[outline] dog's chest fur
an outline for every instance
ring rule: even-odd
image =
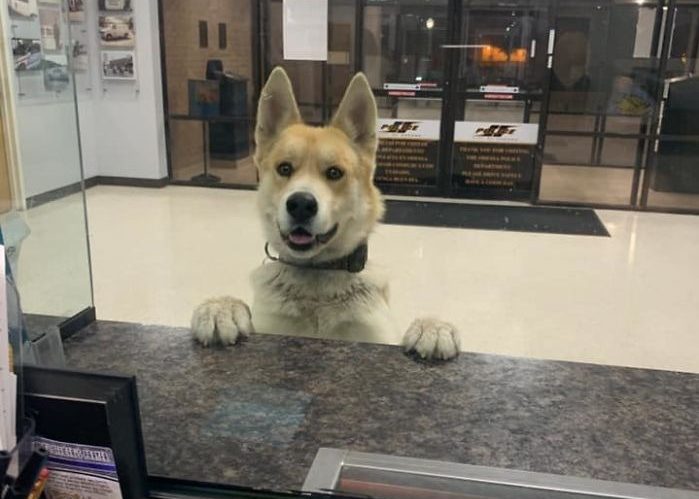
[[[306,336],[341,337],[350,336],[355,340],[359,330],[367,340],[394,335],[392,321],[388,312],[386,281],[370,270],[354,273],[332,270],[320,270],[299,268],[276,262],[263,265],[253,272],[252,281],[255,294],[252,313],[255,329],[259,332],[277,334],[290,334]]]

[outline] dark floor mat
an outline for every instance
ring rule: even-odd
[[[609,233],[595,212],[589,209],[493,205],[387,200],[384,222],[388,224],[493,230],[610,237]]]

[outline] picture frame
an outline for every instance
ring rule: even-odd
[[[42,49],[46,52],[57,52],[63,50],[63,41],[61,29],[61,14],[60,9],[49,7],[39,9],[39,15]]]
[[[14,63],[14,67],[16,72],[28,71],[41,69],[43,65],[43,55],[41,47],[41,43],[39,39],[29,38],[12,38],[11,43]]]
[[[85,11],[84,0],[68,0],[68,13],[69,21],[74,22],[85,22]]]
[[[135,40],[134,19],[132,14],[120,14],[116,15],[100,15],[98,28],[101,46],[105,48],[129,48],[134,46]]]
[[[38,7],[37,0],[8,0],[8,10],[11,16],[23,18],[36,18],[38,15]]]
[[[130,12],[132,9],[132,0],[99,0],[98,5],[100,11],[111,12],[117,11]]]
[[[133,81],[137,79],[136,72],[135,55],[135,51],[124,51],[118,50],[104,51],[101,52],[101,74],[103,80],[131,80]]]

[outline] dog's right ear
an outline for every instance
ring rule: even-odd
[[[293,92],[291,83],[284,69],[278,66],[274,68],[262,90],[258,104],[255,140],[258,151],[266,149],[272,141],[276,139],[281,132],[290,125],[301,122],[301,118]]]

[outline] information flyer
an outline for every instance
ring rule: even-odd
[[[40,437],[35,437],[34,442],[35,447],[44,447],[48,452],[47,466],[50,472],[46,488],[46,494],[49,499],[79,498],[84,499],[122,499],[113,452],[110,448],[84,445],[57,441]]]
[[[436,185],[436,173],[439,142],[440,124],[439,120],[420,120],[380,119],[378,125],[378,136],[379,142],[376,160],[377,167],[375,176],[375,180],[380,183],[411,185],[419,186]]]
[[[464,188],[468,187],[510,190],[531,190],[538,133],[538,124],[517,123],[455,122],[454,166],[452,181],[454,186]]]

